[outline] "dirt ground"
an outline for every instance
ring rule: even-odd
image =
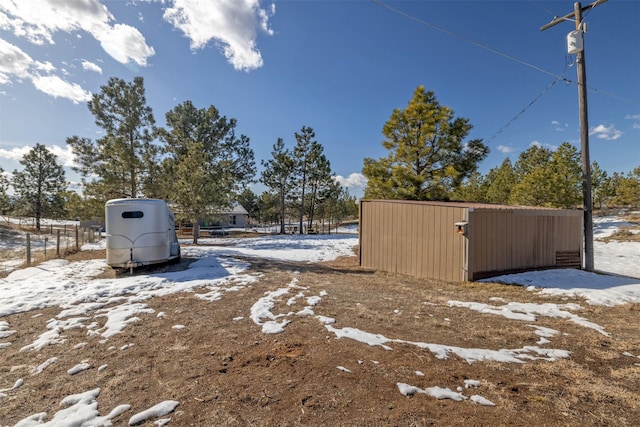
[[[17,333],[11,337],[12,345],[0,350],[0,388],[10,387],[18,374],[25,379],[25,385],[9,392],[0,402],[0,425],[11,425],[32,414],[46,411],[50,420],[66,396],[100,387],[99,410],[102,416],[124,402],[133,408],[112,421],[117,426],[126,426],[130,416],[167,399],[181,402],[171,417],[170,426],[618,426],[640,426],[640,308],[640,303],[611,307],[589,306],[581,300],[542,296],[521,287],[492,284],[437,282],[359,269],[356,257],[345,257],[333,262],[314,264],[251,260],[253,272],[262,273],[260,281],[211,303],[188,293],[181,293],[145,301],[156,313],[139,315],[141,321],[133,323],[102,345],[84,329],[65,330],[66,343],[46,347],[37,353],[19,350],[45,331],[45,322],[60,312],[58,307],[3,317]],[[579,315],[606,328],[610,337],[563,319],[540,317],[535,324],[564,332],[552,338],[551,347],[571,351],[571,357],[553,362],[537,360],[522,364],[481,361],[470,364],[455,356],[440,360],[428,350],[404,343],[391,343],[392,351],[344,338],[338,339],[313,317],[297,317],[280,334],[265,334],[249,317],[251,306],[267,292],[286,286],[294,276],[315,295],[327,291],[314,313],[335,318],[334,328],[351,327],[407,341],[434,343],[470,348],[503,349],[535,345],[539,337],[526,322],[449,306],[448,300],[473,301],[496,304],[496,297],[515,302],[560,303],[575,302],[583,305]],[[464,395],[479,394],[497,405],[492,407],[466,401],[440,400],[425,394],[403,396],[396,385],[400,381],[423,389],[436,386],[457,390],[467,379],[480,380],[480,388],[462,391]],[[60,360],[43,375],[30,376],[29,369],[54,356]],[[78,364],[80,357],[95,367],[70,377],[66,370]],[[303,308],[286,306],[286,299],[272,309],[275,314]],[[107,346],[119,347],[135,344],[124,351],[106,351]],[[178,323],[187,326],[178,332],[170,327]],[[158,318],[157,312],[166,312],[167,318]],[[105,364],[109,367],[101,372],[96,367]],[[87,343],[80,349],[73,349],[79,343]],[[87,257],[84,252],[72,257]]]

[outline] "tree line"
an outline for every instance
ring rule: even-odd
[[[493,203],[565,208],[576,208],[582,206],[582,176],[580,151],[565,141],[555,151],[539,146],[533,146],[520,154],[514,164],[507,157],[500,166],[493,168],[485,175],[476,172],[451,196],[456,199]],[[601,169],[597,162],[592,162],[591,167],[591,185],[593,205],[595,209],[602,209],[640,206],[640,166],[627,174],[615,172],[611,175]]]
[[[423,200],[448,200],[565,208],[581,207],[582,201],[582,176],[580,151],[565,141],[555,150],[535,145],[522,152],[514,163],[507,157],[500,166],[492,168],[485,176],[478,172],[477,166],[490,150],[478,139],[464,142],[472,127],[468,119],[455,116],[453,110],[439,103],[433,92],[419,85],[405,109],[395,109],[383,129],[383,147],[388,150],[388,155],[379,159],[364,158],[363,174],[369,179],[364,198]],[[615,172],[610,176],[595,161],[591,166],[592,199],[596,208],[623,207],[640,207],[640,166],[627,174]]]
[[[77,164],[74,168],[82,177],[83,195],[67,190],[64,171],[47,148],[39,144],[23,158],[24,171],[14,171],[11,183],[18,197],[13,202],[6,193],[9,182],[0,171],[0,211],[34,215],[38,220],[44,215],[53,217],[102,218],[105,203],[108,199],[141,196],[170,201],[179,219],[197,224],[198,220],[214,217],[238,201],[260,222],[279,223],[281,234],[293,228],[290,219],[295,218],[298,233],[311,229],[318,220],[338,221],[346,217],[357,217],[358,210],[355,198],[333,180],[330,163],[312,128],[304,126],[294,134],[296,144],[290,149],[280,137],[273,146],[270,159],[262,160],[263,171],[257,179],[254,155],[248,136],[236,134],[236,120],[222,115],[214,106],[199,109],[188,100],[166,113],[167,128],[157,128],[151,109],[147,105],[142,77],[136,77],[131,83],[114,77],[89,101],[88,107],[104,135],[97,140],[72,135],[66,140],[76,157]],[[567,208],[579,207],[582,202],[580,152],[565,141],[555,150],[536,145],[522,152],[513,164],[509,158],[483,176],[477,166],[489,154],[489,148],[479,139],[465,140],[473,127],[467,118],[457,117],[451,108],[441,105],[433,92],[419,85],[405,109],[395,109],[382,129],[383,143],[389,154],[379,159],[365,158],[362,172],[368,181],[364,198],[422,200],[452,200]],[[627,174],[614,172],[610,177],[595,161],[591,169],[593,199],[595,208],[640,206],[640,166]],[[247,187],[258,180],[269,189],[258,196]]]
[[[82,195],[68,189],[64,169],[44,145],[38,144],[20,161],[24,171],[14,171],[9,181],[0,169],[0,211],[4,214],[33,215],[36,219],[36,227],[40,230],[40,219],[44,217],[59,218],[100,219],[104,217],[104,204],[108,199],[148,197],[169,201],[178,219],[196,224],[202,219],[215,218],[237,202],[241,203],[251,215],[265,221],[280,220],[283,233],[285,218],[294,207],[298,212],[299,232],[303,232],[303,219],[310,227],[317,217],[343,218],[357,213],[356,201],[332,179],[330,163],[323,152],[323,146],[316,141],[313,129],[305,125],[295,136],[297,145],[291,150],[285,149],[282,138],[274,146],[273,158],[262,162],[266,169],[256,180],[256,165],[249,138],[236,133],[237,119],[225,117],[212,105],[207,108],[198,108],[190,101],[186,101],[166,113],[166,128],[157,128],[151,107],[147,106],[143,78],[138,76],[131,82],[112,77],[87,104],[103,136],[95,140],[75,135],[65,139],[76,158],[76,165],[71,168],[81,176]],[[257,197],[248,186],[258,181],[263,182],[269,191]],[[8,197],[7,191],[10,184],[14,187],[15,198]]]

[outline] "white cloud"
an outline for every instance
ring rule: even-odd
[[[18,162],[34,147],[27,146],[22,147],[17,147],[10,150],[0,148],[0,158],[2,158]]]
[[[72,152],[70,146],[61,147],[57,145],[45,147],[53,154],[57,156],[58,163],[65,167],[70,167],[75,166],[75,156]],[[23,159],[23,157],[31,151],[35,147],[29,146],[23,146],[21,147],[16,147],[9,150],[0,148],[0,158],[18,162]]]
[[[268,27],[268,20],[275,12],[275,4],[268,11],[260,7],[259,0],[237,0],[233,1],[213,0],[190,1],[186,0],[175,0],[172,7],[166,9],[163,18],[184,33],[190,40],[191,49],[204,48],[212,39],[220,47],[228,61],[235,69],[247,71],[261,67],[263,63],[262,56],[256,45],[256,31],[258,27],[267,34],[272,35],[273,31]]]
[[[94,36],[99,40],[104,50],[117,61],[121,63],[126,64],[132,61],[141,66],[146,66],[148,57],[155,55],[154,49],[148,46],[143,36],[136,28],[123,24],[117,24],[112,27],[108,28],[103,32]]]
[[[39,90],[51,96],[65,98],[70,100],[75,104],[82,102],[88,102],[91,98],[91,93],[83,89],[77,84],[67,82],[57,76],[34,76],[32,79],[34,86]]]
[[[35,69],[48,73],[55,72],[56,68],[51,62],[47,61],[46,62],[34,61],[33,65]]]
[[[544,148],[548,149],[552,151],[556,151],[558,147],[559,146],[557,146],[550,144],[543,144],[536,140],[535,140],[530,143],[531,148],[532,147],[535,146],[540,148]]]
[[[112,25],[114,18],[106,6],[102,5],[99,0],[69,0],[65,1],[55,0],[2,0],[0,4],[0,28],[11,29],[16,36],[25,38],[35,44],[55,44],[54,34],[59,31],[69,33],[84,31],[90,34],[99,41],[106,52],[119,62],[126,64],[132,61],[141,66],[147,66],[147,59],[155,54],[153,48],[148,46],[142,34],[136,29],[130,26],[122,24]]]
[[[340,175],[337,175],[333,177],[335,181],[344,187],[349,188],[363,188],[367,186],[368,181],[366,177],[360,173],[352,173],[346,178]]]
[[[629,114],[625,116],[625,119],[633,121],[632,126],[633,129],[640,129],[640,114],[631,115]]]
[[[612,140],[616,140],[620,138],[623,133],[616,129],[614,125],[607,126],[600,124],[590,130],[589,135],[594,135],[597,139]]]
[[[562,123],[556,120],[552,120],[551,123],[556,131],[564,131],[568,128],[568,124],[566,123],[562,124]]]
[[[11,28],[16,36],[24,37],[34,44],[55,44],[53,37],[55,32],[61,31],[70,33],[81,29],[93,34],[102,30],[113,17],[106,8],[97,0],[74,0],[70,1],[48,0],[31,1],[17,0],[5,0],[0,3],[0,10],[6,13],[7,26]]]
[[[73,167],[78,165],[75,161],[75,157],[70,146],[66,145],[63,147],[56,145],[46,147],[52,152],[52,154],[56,155],[59,163],[65,167]]]
[[[6,76],[10,76],[13,75],[21,79],[29,77],[29,70],[34,62],[32,58],[18,47],[0,38],[0,73]]]
[[[55,67],[49,62],[34,61],[29,55],[16,46],[0,38],[0,84],[11,84],[11,80],[12,76],[19,80],[30,79],[38,90],[55,97],[64,97],[76,103],[90,100],[90,93],[82,89],[79,85],[67,82],[59,77],[50,75],[43,76],[38,73],[43,72],[48,73],[55,71]]]
[[[510,153],[514,151],[515,150],[511,147],[502,145],[498,145],[500,146],[497,146],[498,151],[504,154]]]
[[[102,74],[102,68],[96,64],[86,60],[82,60],[82,66],[84,70],[98,72],[96,73]]]

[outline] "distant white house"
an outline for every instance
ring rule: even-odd
[[[243,228],[249,225],[249,214],[247,210],[240,204],[236,203],[231,210],[222,214],[223,216],[222,225],[227,227],[236,228]]]
[[[199,223],[201,229],[239,228],[244,228],[250,224],[248,211],[243,206],[236,202],[231,209],[220,213],[207,220],[200,220]]]
[[[229,209],[217,214],[212,215],[207,219],[202,219],[197,222],[201,231],[201,235],[212,234],[210,235],[227,234],[227,229],[234,228],[247,228],[250,224],[249,212],[241,205],[236,203]],[[179,234],[193,234],[193,224],[189,222],[181,222],[179,225]]]

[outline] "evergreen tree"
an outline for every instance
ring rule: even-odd
[[[275,195],[271,193],[264,191],[260,196],[257,201],[258,215],[258,221],[262,224],[267,223],[269,224],[279,222],[280,217],[280,199],[279,195]]]
[[[274,144],[271,159],[261,162],[264,168],[261,178],[261,182],[269,188],[270,190],[278,195],[280,216],[280,233],[285,234],[285,224],[286,204],[294,184],[292,178],[295,176],[296,164],[290,151],[286,149],[282,138],[278,138],[276,144]]]
[[[42,217],[47,216],[54,218],[60,217],[63,213],[64,201],[63,197],[67,186],[63,167],[57,163],[57,157],[43,145],[37,143],[36,146],[27,153],[20,162],[25,167],[21,172],[13,171],[13,186],[22,206],[26,207],[29,214],[34,216],[36,221],[36,228],[40,233]]]
[[[555,152],[538,146],[534,146],[520,154],[519,158],[514,167],[516,183],[512,188],[508,201],[513,204],[562,208],[570,208],[579,205],[582,199],[581,190],[581,167],[579,153],[575,147],[564,141]]]
[[[206,109],[197,109],[191,101],[186,101],[166,114],[166,120],[169,131],[162,131],[162,138],[166,141],[164,165],[171,179],[168,193],[178,215],[194,224],[194,243],[197,243],[198,235],[197,222],[207,216],[218,214],[230,207],[237,199],[237,195],[252,181],[255,174],[254,152],[249,145],[249,138],[243,135],[237,137],[235,133],[236,121],[220,115],[218,111],[213,105]]]
[[[6,215],[9,211],[11,207],[10,199],[7,193],[9,185],[9,181],[4,173],[4,169],[0,166],[0,215]]]
[[[313,129],[309,127],[303,126],[300,133],[295,132],[296,145],[293,150],[293,158],[295,162],[296,169],[296,175],[298,183],[297,188],[299,192],[299,234],[303,234],[303,223],[305,212],[305,198],[307,187],[311,178],[314,168],[319,160],[319,156],[322,152],[322,146],[315,141],[315,133]]]
[[[258,197],[250,188],[246,188],[239,194],[236,201],[246,209],[248,213],[250,218],[259,219],[259,214]]]
[[[337,227],[347,218],[358,218],[359,208],[356,198],[350,195],[347,189],[343,187],[338,183],[334,181],[332,184],[324,188],[322,192],[321,202],[319,206],[319,211],[323,224],[327,221],[329,233],[331,232],[331,226]]]
[[[71,147],[79,166],[73,169],[81,173],[86,193],[106,200],[111,198],[128,197],[136,198],[141,194],[145,194],[145,184],[151,182],[150,174],[157,163],[158,149],[152,142],[156,134],[155,122],[151,108],[147,106],[142,76],[136,78],[130,84],[119,78],[111,78],[107,85],[101,87],[101,92],[93,95],[88,104],[89,109],[94,116],[96,125],[104,130],[104,136],[96,141],[76,136],[68,138],[67,142]]]
[[[521,181],[527,174],[540,167],[546,167],[551,157],[551,150],[538,145],[532,145],[530,148],[520,153],[518,159],[513,167],[514,172],[516,176],[516,181]]]
[[[615,194],[613,201],[615,205],[635,208],[640,206],[640,166],[631,171],[626,174],[619,174],[614,184]]]
[[[582,201],[582,175],[580,153],[575,147],[567,142],[564,142],[552,153],[549,167],[551,168],[549,174],[551,181],[550,202],[551,206],[559,208],[573,208],[581,205]]]
[[[591,166],[591,186],[593,203],[597,208],[602,209],[608,198],[610,197],[607,193],[607,186],[608,176],[607,172],[601,169],[598,163],[594,161]]]
[[[500,166],[500,167],[491,169],[487,176],[486,183],[487,187],[486,192],[486,201],[498,204],[508,204],[511,192],[511,191],[516,181],[516,176],[513,167],[509,158],[506,158]]]
[[[332,187],[335,183],[332,177],[330,162],[323,153],[323,146],[318,143],[313,143],[311,150],[310,166],[308,178],[309,195],[308,199],[308,212],[307,219],[309,229],[313,226],[315,212],[318,202],[322,200],[327,194],[324,190]]]
[[[624,201],[621,196],[620,189],[624,180],[624,174],[614,172],[606,181],[605,186],[606,190],[605,191],[608,197],[607,207],[618,207],[624,205]]]
[[[100,199],[79,194],[74,191],[64,191],[64,206],[66,214],[68,218],[83,220],[91,220],[104,221],[105,209],[104,202]]]
[[[549,165],[551,157],[551,150],[535,145],[522,152],[514,165],[514,171],[516,179],[516,183],[513,187],[510,193],[509,202],[511,204],[533,206],[549,206],[549,194],[551,190],[551,182]]]
[[[473,202],[484,202],[486,198],[486,190],[485,179],[479,171],[473,171],[466,180],[462,182],[458,188],[453,193],[452,198],[455,200]]]
[[[472,127],[466,118],[454,117],[454,111],[440,104],[432,91],[426,92],[424,87],[420,86],[415,91],[405,110],[395,109],[383,129],[384,140],[382,145],[389,151],[389,155],[376,161],[365,157],[363,173],[369,180],[364,197],[371,198],[424,200],[448,198],[452,192],[476,169],[477,165],[488,153],[488,148],[478,139],[463,143]]]

